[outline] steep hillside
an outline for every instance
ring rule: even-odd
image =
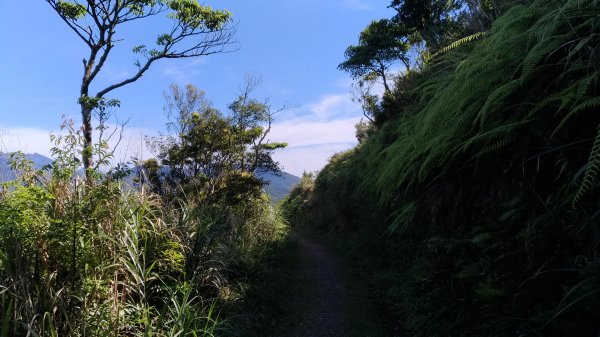
[[[495,21],[490,31],[452,45],[433,57],[422,69],[401,75],[387,104],[380,106],[387,119],[357,148],[334,156],[313,182],[304,182],[282,202],[292,222],[336,232],[372,283],[373,293],[392,316],[392,324],[405,327],[413,336],[595,336],[600,333],[600,236],[597,176],[600,165],[600,116],[596,113],[600,103],[600,23],[600,1],[537,1],[518,3]]]

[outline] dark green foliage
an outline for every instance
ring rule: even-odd
[[[397,15],[393,19],[403,25],[408,31],[412,31],[417,37],[412,38],[424,40],[432,49],[438,49],[444,42],[448,40],[450,34],[458,28],[459,24],[457,17],[459,12],[465,5],[465,1],[460,1],[454,0],[450,1],[442,0],[393,0],[390,6],[398,11]]]
[[[392,193],[401,185],[409,186],[421,182],[436,168],[432,165],[446,165],[450,159],[461,161],[467,159],[471,148],[475,146],[483,147],[496,143],[515,130],[527,125],[537,119],[544,119],[538,124],[544,128],[557,128],[563,111],[573,109],[586,97],[572,98],[572,93],[568,92],[553,98],[552,102],[561,102],[560,107],[544,100],[551,95],[578,86],[576,80],[589,85],[588,72],[598,71],[592,62],[593,53],[579,49],[574,53],[567,48],[577,35],[586,33],[586,23],[581,24],[581,31],[572,30],[570,34],[562,34],[561,49],[542,52],[542,56],[536,56],[540,51],[536,46],[549,44],[547,40],[556,38],[552,29],[564,30],[570,22],[548,25],[547,19],[538,19],[535,15],[540,13],[547,4],[542,3],[529,6],[517,6],[497,21],[492,35],[478,45],[468,58],[460,62],[455,72],[442,71],[430,77],[438,77],[434,85],[439,89],[422,106],[417,108],[418,114],[410,119],[396,122],[404,124],[415,123],[408,137],[403,137],[384,150],[393,159],[387,162],[379,183],[381,193]],[[551,56],[545,64],[534,67],[536,76],[530,76],[532,59]],[[567,9],[559,9],[546,17],[559,17]],[[590,64],[589,68],[582,69],[581,64]],[[555,144],[560,144],[558,140],[546,139]],[[576,58],[581,58],[580,62],[571,62]],[[512,99],[520,104],[510,104]],[[537,33],[542,29],[546,33]]]
[[[306,203],[311,200],[314,187],[314,174],[305,172],[300,181],[284,199],[280,201],[280,205],[284,218],[289,220],[293,220],[293,223],[300,223],[299,217],[303,215],[305,212]]]
[[[397,321],[416,336],[596,336],[600,331],[600,262],[597,255],[600,232],[598,228],[597,139],[600,117],[595,112],[599,92],[600,2],[596,1],[538,1],[516,5],[496,20],[487,36],[436,56],[424,70],[413,74],[410,82],[394,95],[408,103],[383,110],[393,117],[356,149],[333,157],[317,178],[310,197],[299,210],[296,220],[330,230],[339,230],[345,238],[353,238],[372,262],[371,280]]]
[[[406,32],[411,34],[412,43],[424,42],[428,50],[435,52],[441,48],[463,37],[487,30],[492,21],[499,15],[518,2],[511,0],[392,0],[390,6],[398,12],[392,20],[398,24],[403,26]]]

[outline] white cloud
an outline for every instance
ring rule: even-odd
[[[285,142],[289,144],[287,148],[279,151],[274,156],[283,166],[285,171],[299,176],[305,171],[316,171],[322,168],[333,154],[353,147],[357,142],[355,136],[355,126],[362,116],[359,106],[351,100],[351,94],[332,94],[321,97],[317,102],[308,105],[305,111],[293,118],[274,123],[269,139],[278,142]]]
[[[191,61],[173,60],[169,61],[162,71],[162,75],[177,83],[191,82],[194,77],[200,74],[201,71],[199,66],[207,62],[208,58],[204,57],[193,58]]]
[[[117,147],[118,137],[117,133],[109,142],[109,146],[115,149],[114,156],[114,162],[129,162],[132,158],[145,159],[154,157],[154,155],[146,144],[145,138],[149,136],[151,137],[158,135],[157,131],[145,128],[129,128],[126,126],[123,132],[120,142]],[[116,126],[111,126],[109,127],[113,128]]]
[[[326,164],[328,160],[333,154],[353,147],[357,142],[355,136],[355,125],[360,119],[360,117],[329,121],[290,121],[274,124],[270,139],[273,141],[288,143],[288,147],[284,149],[277,151],[274,158],[282,164],[285,171],[299,176],[305,171],[310,172],[319,170]]]
[[[51,158],[51,150],[54,146],[50,140],[50,133],[56,134],[57,130],[49,130],[37,128],[9,127],[0,126],[0,152],[10,152],[21,151],[25,153],[38,153]],[[131,128],[125,127],[121,141],[117,147],[120,132],[118,130],[109,141],[109,145],[111,149],[115,148],[114,157],[113,162],[127,162],[133,157],[145,159],[153,156],[145,143],[144,136],[149,135],[149,137],[158,133],[150,129],[138,128]],[[113,129],[117,126],[108,124],[110,130],[106,131],[106,135],[110,134]],[[98,131],[94,134],[98,138]]]
[[[289,147],[303,147],[324,144],[355,143],[355,132],[354,126],[361,118],[347,118],[343,119],[330,121],[293,120],[275,123],[269,136],[271,140],[279,142],[285,142],[289,144]]]
[[[308,105],[307,108],[312,115],[307,115],[310,117],[322,120],[329,120],[342,118],[345,116],[355,116],[360,114],[360,108],[356,103],[352,101],[352,97],[350,93],[345,93],[341,94],[332,94],[321,97],[319,101]],[[303,118],[307,118],[306,114]]]
[[[355,119],[344,119],[339,121],[321,122],[313,122],[306,121],[296,124],[292,121],[275,124],[271,137],[273,141],[289,142],[290,146],[283,150],[275,152],[274,158],[283,165],[285,171],[299,176],[305,171],[310,172],[320,170],[334,153],[346,150],[354,146],[356,142],[354,136]],[[37,153],[50,157],[52,145],[50,141],[50,135],[51,131],[37,128],[12,128],[0,127],[0,151],[7,152],[22,151],[26,153]],[[126,162],[133,157],[144,159],[154,156],[145,144],[144,137],[156,135],[157,131],[141,128],[126,128],[122,140],[115,152],[113,163]],[[110,141],[111,147],[116,145],[116,138]]]
[[[327,164],[329,158],[335,153],[343,151],[351,148],[355,145],[352,143],[343,143],[339,144],[323,144],[312,146],[291,147],[278,152],[274,155],[274,159],[283,164],[283,170],[297,176],[301,176],[303,172],[312,172],[320,170]]]
[[[98,79],[104,83],[112,84],[113,83],[122,81],[133,76],[132,69],[126,69],[123,67],[117,67],[113,65],[107,64],[98,75]]]

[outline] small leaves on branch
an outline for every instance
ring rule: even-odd
[[[78,104],[83,106],[92,110],[99,110],[103,111],[109,108],[116,108],[120,107],[121,102],[116,99],[107,99],[103,97],[95,97],[83,96],[78,99]]]
[[[86,14],[86,10],[85,6],[77,3],[64,1],[58,1],[56,4],[56,9],[59,14],[68,19],[72,20],[76,20],[84,18]]]
[[[91,148],[93,127],[90,120],[94,110],[100,109],[117,108],[119,104],[112,100],[105,101],[103,97],[115,90],[140,79],[158,59],[186,58],[225,52],[227,47],[232,44],[235,29],[227,26],[231,21],[232,14],[225,10],[216,10],[200,4],[197,0],[70,0],[45,0],[67,25],[89,48],[89,54],[83,61],[83,73],[79,95],[85,143],[83,148]],[[94,82],[106,63],[115,45],[125,39],[116,33],[121,31],[122,24],[158,15],[166,13],[166,19],[173,22],[170,29],[166,29],[156,37],[155,46],[137,45],[132,49],[132,53],[136,58],[133,63],[136,69],[131,76],[91,93]],[[89,151],[83,151],[83,162],[86,170],[94,165]]]
[[[214,30],[221,29],[223,25],[231,19],[231,14],[229,11],[221,10],[214,10],[210,7],[201,5],[195,0],[173,0],[168,2],[169,8],[173,10],[173,12],[169,14],[169,17],[176,20],[186,28],[197,29],[203,29]]]

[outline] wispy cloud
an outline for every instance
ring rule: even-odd
[[[26,153],[38,153],[46,156],[50,156],[51,145],[50,142],[50,131],[37,128],[27,127],[11,128],[0,126],[0,152],[9,152],[22,151]]]
[[[319,101],[315,103],[308,105],[308,109],[318,118],[323,119],[328,119],[337,114],[344,111],[343,108],[346,103],[347,99],[346,95],[342,94],[336,94],[332,95],[325,96]]]
[[[107,64],[109,65],[105,65],[101,72],[99,74],[98,79],[104,83],[110,84],[122,81],[133,76],[133,64],[131,69],[126,69],[122,67],[117,67],[113,65]]]
[[[178,83],[191,82],[193,78],[199,75],[201,71],[199,66],[207,62],[208,59],[205,57],[197,57],[199,58],[194,58],[188,61],[176,60],[171,60],[168,65],[163,68],[162,72],[163,76],[168,78],[172,81]]]
[[[374,7],[363,0],[344,0],[344,4],[351,9],[359,11],[370,11],[374,9]]]
[[[282,142],[287,142],[290,147],[300,147],[313,146],[323,144],[346,143],[351,143],[355,142],[354,127],[360,118],[347,118],[330,121],[312,121],[308,120],[302,121],[286,121],[274,124],[270,137],[273,141]]]
[[[348,149],[356,145],[355,130],[355,125],[361,118],[362,114],[359,106],[353,102],[349,93],[335,93],[320,97],[316,102],[309,104],[304,108],[300,108],[293,118],[276,122],[269,137],[273,141],[289,143],[288,148],[278,152],[275,157],[284,167],[287,172],[298,175],[305,171],[313,171],[320,170],[334,153]]]
[[[321,170],[327,163],[329,158],[334,154],[351,148],[356,144],[353,143],[342,143],[338,144],[322,144],[315,146],[292,147],[276,153],[273,158],[283,165],[284,171],[291,173],[297,176],[301,176],[303,172],[313,172]]]
[[[320,120],[334,120],[351,116],[360,115],[360,108],[356,103],[352,101],[352,97],[350,93],[342,93],[340,94],[333,94],[322,96],[318,101],[307,106],[309,114],[303,116]]]

